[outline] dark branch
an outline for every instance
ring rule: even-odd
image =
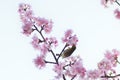
[[[40,34],[43,39],[44,42],[45,40],[45,39],[42,33],[43,28],[41,26],[41,30],[39,31],[37,27],[34,25],[35,30]]]
[[[61,56],[63,52],[67,46],[67,44],[66,44],[60,53],[57,59],[58,61]]]
[[[104,75],[106,76],[101,76],[101,78],[115,78],[119,76],[120,76],[120,74],[116,74],[118,75],[112,76]]]
[[[39,29],[35,26],[37,25],[34,25],[35,30],[40,34],[43,40],[43,42],[47,42],[46,41],[42,33],[43,27],[45,26],[41,27],[41,30],[37,30]],[[50,51],[52,54],[56,62],[49,62],[47,61],[46,63],[58,64],[58,60],[55,55],[53,51],[54,50],[50,50],[48,48],[48,51]]]
[[[120,3],[116,0],[115,2],[120,6]]]
[[[74,75],[71,79],[72,80],[78,75]]]
[[[70,61],[70,63],[64,66],[63,67],[64,71],[66,67],[69,66],[74,65],[75,62],[71,63]]]
[[[63,80],[66,80],[64,73],[63,75]]]
[[[56,64],[58,64],[56,62],[52,62],[44,60],[46,62],[44,63]]]
[[[58,61],[56,57],[54,52],[52,51],[54,50],[49,50],[52,54],[57,64],[58,64]]]

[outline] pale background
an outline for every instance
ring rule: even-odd
[[[104,54],[106,50],[111,50],[115,48],[119,49],[120,51],[120,21],[115,18],[113,13],[114,7],[106,8],[106,9],[100,4],[100,0],[25,0],[0,0],[0,80],[51,80],[53,75],[51,68],[48,67],[42,70],[38,70],[33,63],[33,60],[38,52],[34,50],[30,44],[31,38],[29,38],[21,34],[21,27],[22,25],[20,21],[18,12],[17,11],[19,3],[23,3],[25,2],[30,4],[36,16],[44,17],[48,19],[52,19],[54,23],[53,34],[51,35],[57,36],[58,40],[59,39],[63,36],[65,30],[72,28],[75,34],[76,33],[79,38],[79,42],[77,46],[77,49],[73,55],[77,55],[79,54],[83,60],[84,66],[88,69],[92,69],[96,68],[97,62],[98,62],[103,58],[103,54]]]

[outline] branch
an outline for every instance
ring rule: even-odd
[[[117,58],[116,62],[119,64],[120,64],[120,63]]]
[[[66,47],[67,47],[67,44],[66,44],[60,53],[57,59],[57,61],[58,61]]]
[[[68,66],[74,65],[75,62],[71,63],[70,61],[70,63],[64,66],[63,65],[63,69],[64,69]]]
[[[44,60],[46,62],[44,63],[56,64],[58,64],[56,62],[52,62]]]
[[[78,75],[74,75],[71,79],[72,80]]]
[[[40,34],[43,39],[43,42],[47,42],[46,41],[42,33],[43,28],[41,26],[41,28],[40,32],[36,26],[35,24],[34,26],[35,30]],[[53,51],[54,50],[50,50],[48,48],[48,51],[50,51],[52,54],[56,62],[57,63],[53,62],[48,62],[48,61],[45,63],[49,63],[58,64],[58,60],[55,55]]]
[[[64,73],[63,75],[63,80],[66,80]]]
[[[120,3],[116,0],[115,2],[120,6]]]
[[[56,62],[57,65],[58,63],[58,61],[53,51],[54,50],[49,50],[52,54]]]
[[[43,28],[41,26],[41,30],[39,31],[37,27],[34,25],[35,30],[40,34],[44,41],[45,41],[45,39],[42,33]]]
[[[115,78],[119,76],[120,76],[120,74],[116,74],[118,75],[112,76],[104,75],[106,76],[101,76],[101,78]]]

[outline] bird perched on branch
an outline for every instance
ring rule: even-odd
[[[62,58],[64,58],[68,57],[75,51],[76,47],[75,45],[71,45],[73,46],[63,51],[62,56]]]

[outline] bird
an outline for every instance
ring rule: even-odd
[[[61,56],[63,57],[61,58],[65,58],[71,56],[71,54],[75,51],[76,47],[76,45],[72,45],[72,47],[67,48],[69,49],[64,50]]]

